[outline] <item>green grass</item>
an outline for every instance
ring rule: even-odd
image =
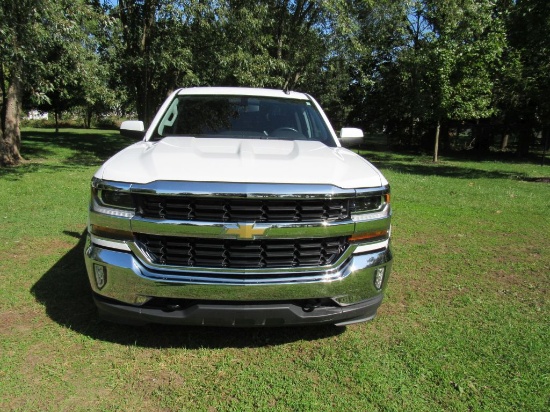
[[[82,259],[82,234],[85,229],[90,177],[105,158],[130,142],[109,131],[62,130],[59,135],[38,129],[25,130],[23,145],[24,165],[0,171],[0,409],[30,411],[88,410],[291,411],[435,411],[541,411],[550,409],[549,311],[548,298],[550,267],[550,184],[530,179],[550,176],[550,169],[533,164],[445,159],[435,166],[428,158],[374,151],[364,154],[381,168],[392,184],[394,268],[384,302],[375,321],[339,329],[330,327],[265,329],[186,328],[154,325],[141,328],[114,325],[98,320],[93,304]]]

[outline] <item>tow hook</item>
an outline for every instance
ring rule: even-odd
[[[321,306],[321,302],[320,299],[310,299],[312,300],[308,300],[302,307],[302,310],[307,313],[311,312],[316,308],[320,307]]]
[[[179,304],[169,304],[165,306],[163,310],[165,312],[173,312],[178,310],[182,308],[181,307]]]

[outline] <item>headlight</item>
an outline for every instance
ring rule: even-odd
[[[128,190],[130,185],[122,184],[118,185],[109,183],[105,183],[98,179],[94,178],[92,181],[92,210],[96,212],[118,217],[132,218],[135,213],[135,207],[132,195]]]
[[[389,217],[391,213],[390,200],[390,194],[388,193],[377,195],[359,196],[351,202],[351,214],[352,220],[358,222],[372,220],[383,219]]]
[[[381,247],[380,243],[385,241],[386,248],[391,232],[391,228],[390,224],[391,212],[389,188],[386,192],[370,193],[358,193],[358,196],[350,203],[351,217],[355,224],[355,233],[347,239],[351,243],[370,243],[370,245],[364,245],[356,249],[356,253],[361,253],[372,250],[372,246],[373,242],[377,242],[375,247]]]
[[[113,207],[125,209],[134,209],[134,205],[133,200],[131,194],[119,191],[108,190],[102,189],[104,190],[99,190],[98,196],[101,200],[104,205],[108,205]]]

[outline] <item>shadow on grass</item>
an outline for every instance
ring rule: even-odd
[[[5,178],[16,181],[26,174],[37,172],[53,172],[70,169],[93,166],[99,166],[110,157],[123,148],[135,142],[115,133],[98,130],[82,131],[68,130],[58,133],[48,130],[27,130],[22,132],[22,155],[25,160],[19,166],[0,168],[0,178]]]
[[[397,161],[378,162],[370,159],[376,166],[382,169],[387,169],[404,174],[410,174],[428,176],[434,176],[455,178],[462,179],[480,179],[484,178],[493,179],[523,179],[527,174],[515,172],[492,170],[490,171],[473,168],[452,166],[443,164],[430,164],[412,163]]]
[[[299,340],[317,340],[341,334],[345,329],[332,326],[264,328],[226,328],[159,325],[133,326],[119,325],[104,321],[99,318],[93,301],[85,266],[83,254],[85,242],[85,233],[65,232],[65,234],[79,239],[78,244],[66,254],[31,288],[31,292],[37,301],[44,305],[48,316],[58,324],[95,339],[126,345],[157,348],[174,347],[182,347],[190,349],[236,347],[234,348],[257,347],[282,344]]]
[[[531,148],[530,152],[526,154],[520,154],[512,150],[486,150],[464,149],[449,149],[445,150],[440,147],[439,156],[447,160],[460,161],[489,162],[518,163],[525,164],[542,165],[543,161],[543,153],[542,149]],[[377,135],[375,136],[367,136],[360,149],[370,152],[397,155],[403,158],[416,159],[420,157],[427,157],[431,158],[433,154],[431,147],[427,149],[416,146],[409,147],[402,145],[391,144],[391,139],[383,135]],[[546,165],[550,164],[546,155]]]
[[[74,130],[70,129],[57,133],[46,130],[31,130],[22,132],[22,143],[23,141],[22,154],[25,156],[40,155],[42,156],[55,153],[56,148],[61,148],[73,150],[76,154],[66,159],[64,163],[80,165],[80,161],[83,155],[86,158],[92,158],[100,162],[104,161],[118,151],[134,142],[134,141],[115,133],[98,130]]]
[[[419,157],[409,156],[399,156],[399,158],[389,153],[366,153],[362,152],[361,156],[368,160],[378,168],[404,174],[446,177],[462,179],[480,179],[484,178],[493,179],[516,179],[523,180],[527,179],[527,174],[515,171],[491,170],[486,170],[462,166],[456,166],[447,164],[443,161],[436,163],[429,161],[422,161]]]
[[[60,164],[48,164],[37,162],[26,162],[14,167],[15,166],[4,167],[0,168],[0,178],[3,178],[7,180],[17,181],[27,174],[35,173],[39,172],[44,173],[53,173],[65,171],[74,170],[75,166],[66,165]]]

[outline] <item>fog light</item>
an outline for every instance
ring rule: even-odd
[[[137,305],[143,305],[153,298],[146,296],[137,295],[134,299],[134,304]]]
[[[107,281],[107,268],[101,265],[95,264],[93,266],[94,270],[94,274],[96,282],[98,289],[102,289],[105,285]]]
[[[380,267],[376,269],[375,268],[374,277],[374,285],[377,290],[381,290],[383,282],[385,273],[385,267]]]

